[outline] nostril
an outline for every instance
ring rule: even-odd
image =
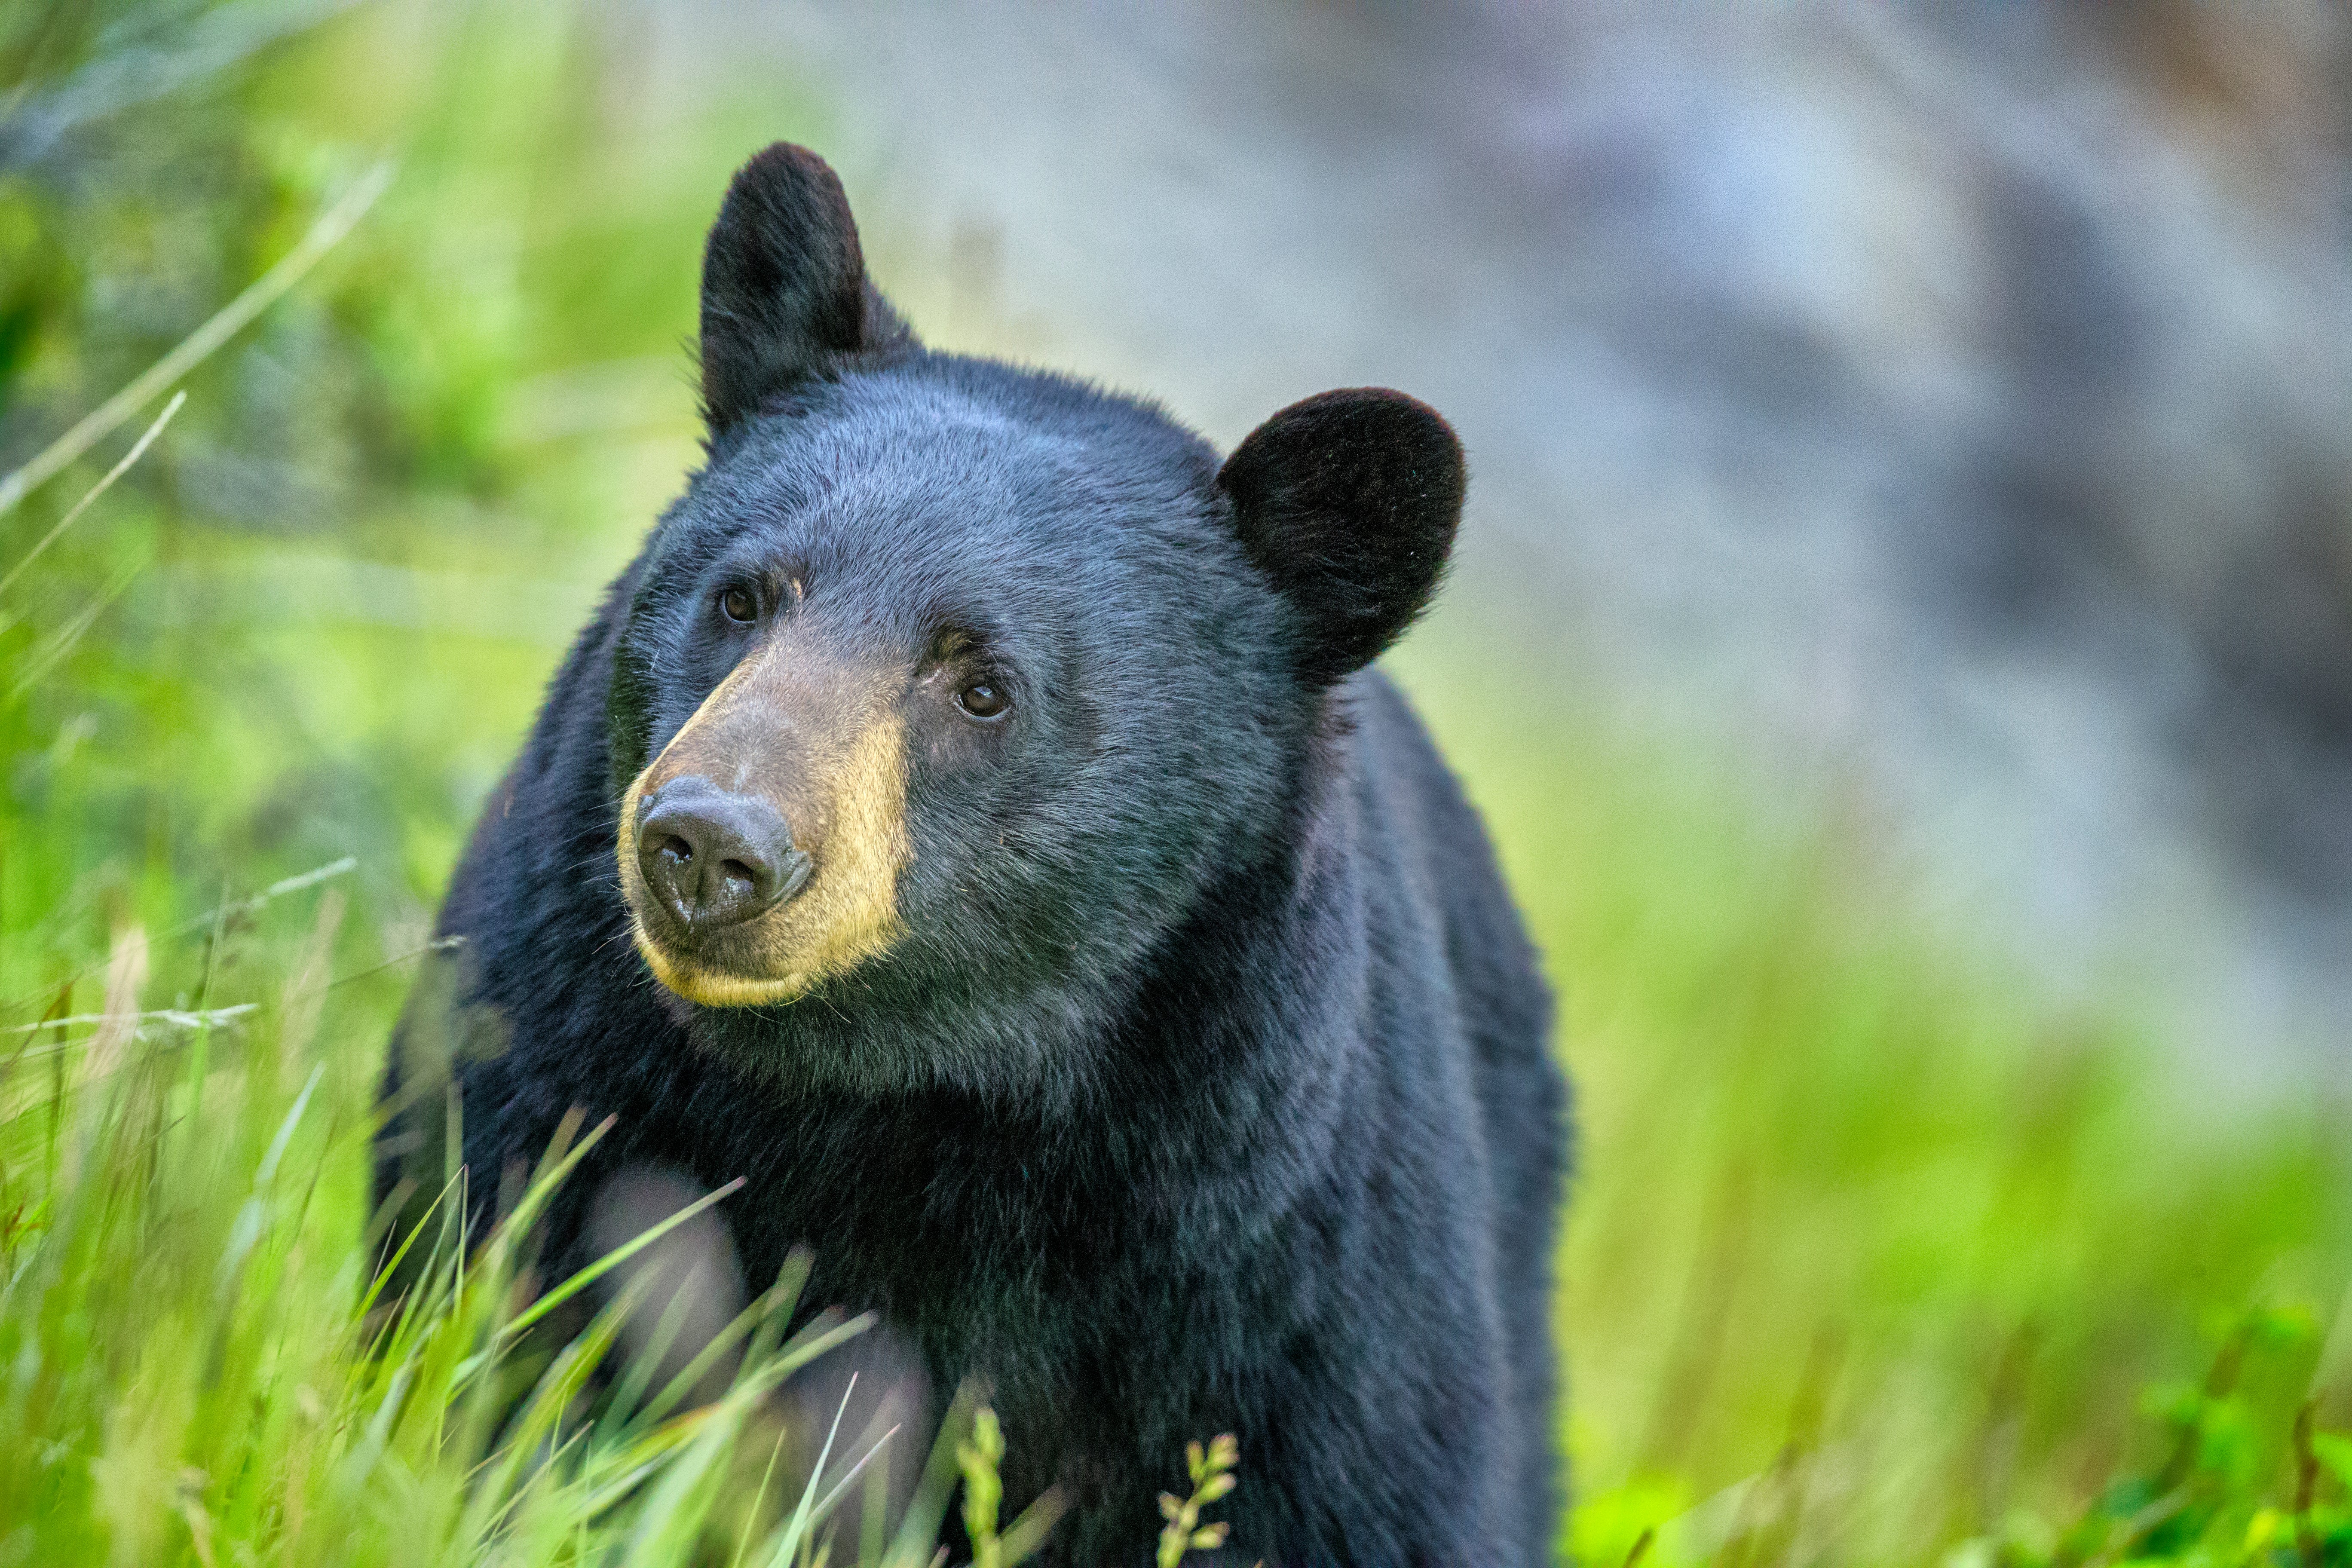
[[[694,851],[690,843],[679,836],[672,835],[664,838],[657,847],[658,852],[667,856],[681,863],[690,862],[694,857]]]
[[[741,860],[730,858],[721,863],[720,870],[730,889],[749,893],[755,888],[758,879],[754,869]]]

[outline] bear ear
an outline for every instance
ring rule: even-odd
[[[835,367],[844,358],[906,344],[911,336],[866,276],[858,236],[840,179],[820,157],[799,146],[779,142],[754,156],[734,177],[705,247],[699,316],[702,395],[706,419],[716,435],[757,410],[762,399]]]
[[[1248,437],[1224,464],[1215,483],[1233,505],[1235,525],[1247,554],[1305,617],[1306,636],[1299,652],[1299,673],[1312,683],[1329,684],[1370,662],[1399,637],[1428,604],[1440,581],[1456,531],[1465,492],[1465,468],[1460,445],[1444,418],[1420,401],[1385,388],[1332,391],[1303,400],[1273,416]]]

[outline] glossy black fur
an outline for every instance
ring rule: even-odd
[[[1187,1439],[1239,1435],[1241,1489],[1221,1505],[1236,1563],[1530,1563],[1548,1560],[1556,1493],[1548,1298],[1565,1101],[1547,1049],[1549,1001],[1478,822],[1402,698],[1363,663],[1406,625],[1435,585],[1460,500],[1458,458],[1436,417],[1394,395],[1354,395],[1269,422],[1257,465],[1233,471],[1155,407],[1060,378],[919,349],[864,284],[835,277],[846,205],[803,199],[798,217],[714,234],[711,266],[726,289],[782,277],[793,300],[704,316],[712,451],[574,647],[450,887],[441,929],[467,939],[464,1001],[496,1010],[506,1048],[463,1069],[467,1161],[486,1174],[536,1157],[572,1106],[619,1122],[572,1192],[631,1161],[748,1185],[724,1206],[749,1277],[763,1281],[798,1242],[817,1258],[806,1302],[875,1310],[919,1347],[939,1390],[982,1373],[1008,1434],[1007,1511],[1058,1480],[1076,1504],[1047,1556],[1073,1563],[1146,1562]],[[710,626],[709,598],[728,574],[786,564],[807,581],[806,614],[870,668],[913,668],[942,619],[978,629],[1009,670],[1016,703],[1007,725],[967,735],[934,715],[909,721],[911,861],[898,889],[904,935],[887,955],[785,1007],[698,1010],[660,988],[631,945],[614,868],[618,795],[741,652]],[[768,153],[739,181],[786,181],[760,210],[792,212],[823,166]],[[782,345],[730,341],[729,321],[791,336]],[[554,1245],[573,1246],[577,1204],[556,1214]],[[746,262],[734,245],[781,247],[782,261]]]

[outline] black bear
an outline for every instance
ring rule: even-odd
[[[1068,1506],[1046,1554],[1074,1563],[1149,1561],[1187,1438],[1238,1435],[1241,1487],[1217,1508],[1242,1563],[1535,1563],[1549,1557],[1557,1498],[1548,1293],[1566,1097],[1547,1047],[1550,1001],[1478,821],[1403,700],[1369,665],[1424,608],[1447,564],[1465,483],[1458,443],[1433,411],[1390,390],[1333,391],[1276,413],[1224,460],[1154,405],[1057,375],[924,349],[869,281],[841,184],[813,153],[778,144],[740,171],[708,239],[699,309],[707,457],[573,647],[457,871],[440,921],[467,954],[460,1002],[496,1012],[505,1045],[462,1068],[464,1157],[478,1173],[534,1160],[572,1107],[618,1120],[593,1161],[747,1183],[720,1210],[753,1279],[805,1243],[816,1261],[803,1300],[872,1311],[919,1357],[934,1391],[984,1378],[1006,1435],[1009,1505],[1058,1485]],[[550,1244],[580,1256],[594,1230],[575,1202],[554,1215]]]

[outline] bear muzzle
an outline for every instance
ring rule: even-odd
[[[887,951],[898,936],[896,884],[912,852],[906,819],[905,728],[894,703],[897,673],[840,656],[803,626],[772,637],[740,661],[624,794],[615,851],[636,947],[656,978],[683,998],[708,1006],[782,1004]]]

